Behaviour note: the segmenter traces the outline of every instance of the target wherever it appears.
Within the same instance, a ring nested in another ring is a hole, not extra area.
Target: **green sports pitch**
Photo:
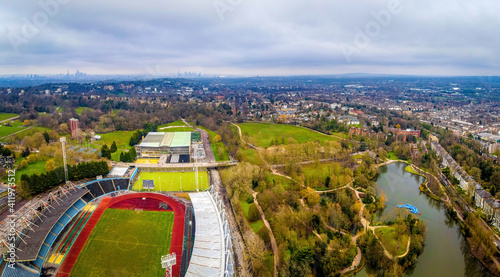
[[[165,271],[160,264],[161,256],[169,253],[174,219],[174,213],[162,211],[145,211],[139,212],[134,210],[116,209],[107,209],[97,223],[81,252],[71,272],[70,276],[165,276]]]
[[[136,181],[133,186],[133,190],[140,191],[147,191],[147,189],[143,189],[143,180],[153,180],[155,187],[153,191],[196,191],[195,176],[195,172],[140,172],[138,177]],[[199,190],[205,190],[209,188],[208,173],[207,171],[200,171],[198,176],[199,180]]]

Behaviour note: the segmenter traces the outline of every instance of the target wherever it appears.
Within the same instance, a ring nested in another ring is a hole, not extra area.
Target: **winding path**
[[[270,235],[271,245],[273,253],[274,265],[274,269],[273,276],[276,277],[278,276],[278,271],[277,269],[279,264],[279,260],[278,249],[276,241],[270,225],[266,218],[264,213],[261,207],[258,202],[257,197],[258,192],[251,190],[254,201],[254,203],[258,210],[262,219],[264,224],[268,230]]]
[[[320,194],[334,191],[346,188],[353,190],[357,199],[361,204],[359,215],[361,223],[365,230],[371,230],[374,234],[376,236],[374,229],[381,227],[388,227],[386,226],[375,226],[377,227],[370,226],[370,221],[364,218],[363,213],[364,213],[365,205],[359,196],[359,192],[352,187],[352,180],[350,183],[344,186],[326,191],[315,191]],[[277,277],[277,268],[279,260],[277,256],[278,251],[275,239],[273,233],[269,224],[265,218],[265,216],[256,198],[257,192],[252,190],[253,198],[265,225],[269,232],[271,237],[271,245],[273,249],[274,259],[274,276]],[[357,248],[357,253],[350,267],[345,268],[339,272],[343,274],[353,270],[358,267],[362,260],[362,253],[358,245]],[[243,139],[241,128],[237,124],[230,122],[238,129],[240,140],[244,143],[248,145],[252,148],[259,151],[264,149],[251,144]],[[403,257],[409,252],[410,243],[410,239],[409,237],[407,248],[404,254],[394,257],[392,256],[382,243],[381,244],[384,250],[385,255],[391,259]],[[276,168],[281,165],[269,165],[266,160],[265,162],[273,174],[284,177],[288,179],[293,180],[290,176],[277,172]],[[357,239],[366,231],[364,231],[351,238],[356,246]],[[398,160],[391,160],[379,165],[380,166],[395,162],[402,162]],[[346,234],[344,231],[338,230],[332,227],[327,224],[323,224],[328,228]],[[358,152],[356,153],[352,153],[351,155],[363,154],[365,152]],[[321,132],[304,127],[298,126],[319,133]],[[311,163],[310,161],[302,162],[303,163]],[[330,135],[322,134],[326,136]],[[343,139],[345,138],[337,137]]]

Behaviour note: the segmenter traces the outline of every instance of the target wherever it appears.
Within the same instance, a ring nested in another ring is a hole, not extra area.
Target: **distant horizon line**
[[[500,75],[430,75],[408,74],[384,73],[365,73],[361,72],[347,73],[314,74],[291,74],[289,75],[285,74],[281,75],[271,74],[261,74],[263,75],[255,74],[250,75],[246,74],[245,75],[237,74],[206,74],[199,72],[182,72],[181,75],[185,73],[192,73],[201,74],[201,78],[251,78],[260,77],[264,78],[273,77],[330,77],[328,76],[336,77],[340,76],[365,77],[424,77],[433,78],[437,77],[439,78],[462,77],[500,77]],[[60,77],[64,76],[80,77],[100,77],[111,76],[134,77],[165,78],[181,78],[185,79],[196,78],[194,77],[175,76],[180,73],[175,73],[161,74],[157,75],[144,73],[142,74],[135,73],[135,74],[118,73],[98,74],[94,74],[80,71],[78,72],[83,75],[77,76],[75,73],[71,74],[65,73],[53,73],[49,74],[29,73],[0,74],[0,77],[25,77],[31,75],[43,77]]]

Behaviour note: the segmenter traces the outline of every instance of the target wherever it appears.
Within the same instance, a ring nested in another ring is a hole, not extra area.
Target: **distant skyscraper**
[[[78,136],[80,130],[79,127],[79,120],[74,118],[71,118],[69,121],[70,132],[71,134],[71,138],[74,139]]]

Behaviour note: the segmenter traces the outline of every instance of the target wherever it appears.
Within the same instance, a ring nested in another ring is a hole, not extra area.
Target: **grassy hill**
[[[310,141],[318,141],[322,142],[326,140],[338,140],[337,138],[327,135],[319,133],[309,129],[291,125],[264,123],[243,123],[239,125],[244,136],[247,134],[250,138],[249,142],[259,147],[267,147],[271,146],[271,141],[276,139],[280,142],[284,140],[286,144],[289,137],[292,138],[299,143],[304,143]]]

